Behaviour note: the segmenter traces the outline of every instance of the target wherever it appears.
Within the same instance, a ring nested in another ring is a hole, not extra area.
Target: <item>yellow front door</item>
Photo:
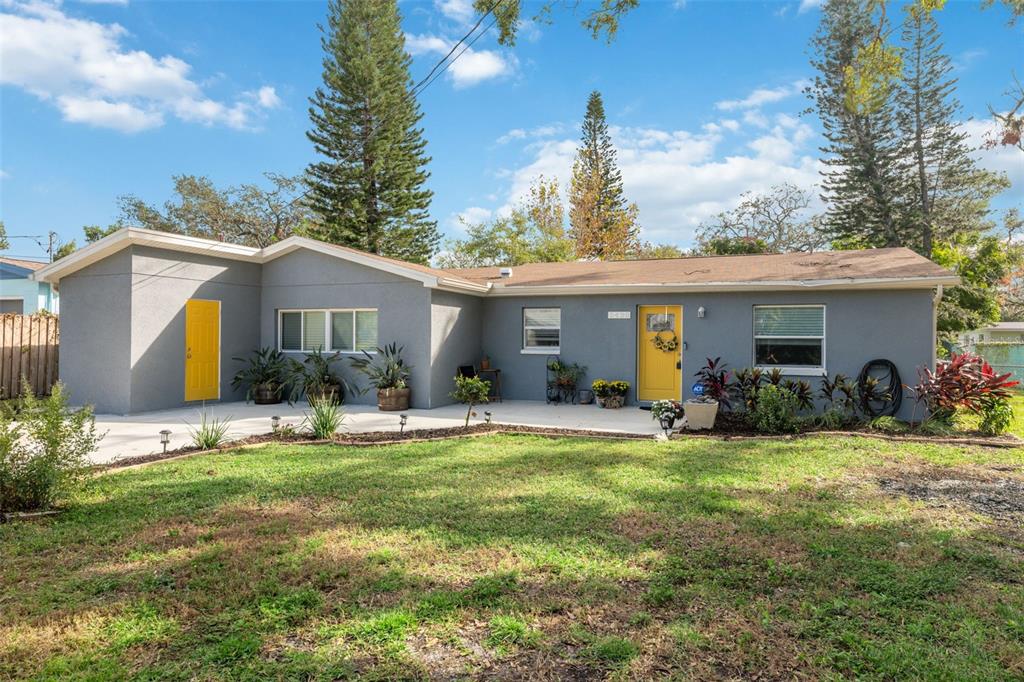
[[[219,358],[220,354],[220,301],[191,299],[186,302],[185,315],[185,332],[186,338],[185,359],[185,401],[213,400],[220,398]]]
[[[680,400],[682,395],[681,365],[682,343],[682,327],[681,306],[661,306],[639,306],[638,323],[638,375],[637,398],[642,401],[650,401],[666,399]],[[671,349],[673,342],[676,347]]]

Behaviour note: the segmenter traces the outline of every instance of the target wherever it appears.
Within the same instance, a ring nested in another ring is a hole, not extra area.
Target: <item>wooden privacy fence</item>
[[[58,377],[59,333],[59,319],[55,316],[44,312],[30,315],[8,314],[0,315],[0,400],[20,396],[22,389],[22,377],[27,379],[35,395],[47,395]]]

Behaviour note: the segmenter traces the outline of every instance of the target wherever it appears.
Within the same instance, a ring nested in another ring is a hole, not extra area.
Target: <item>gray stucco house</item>
[[[99,412],[129,413],[181,406],[189,399],[240,400],[243,394],[231,390],[229,381],[239,366],[231,359],[268,345],[298,357],[315,346],[350,354],[395,341],[414,368],[411,380],[413,407],[429,408],[447,404],[458,366],[477,365],[485,353],[501,372],[504,399],[544,400],[547,358],[553,355],[588,367],[585,381],[623,379],[632,383],[630,402],[689,397],[694,375],[708,356],[720,356],[732,369],[754,365],[783,368],[787,376],[810,378],[839,372],[855,376],[869,359],[893,360],[906,382],[913,382],[918,366],[931,366],[935,356],[935,309],[944,288],[959,282],[953,274],[907,249],[689,258],[641,261],[530,264],[507,269],[440,270],[295,236],[263,249],[132,228],[124,229],[36,272],[35,278],[59,288],[63,300],[61,377],[77,403],[92,403]],[[654,339],[678,341],[678,349],[664,351]],[[344,361],[337,368],[350,379],[356,379]],[[371,403],[369,393],[349,399]]]

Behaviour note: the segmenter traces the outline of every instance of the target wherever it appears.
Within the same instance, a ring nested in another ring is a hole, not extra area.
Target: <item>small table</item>
[[[481,379],[487,379],[487,375],[493,375],[493,380],[490,380],[491,396],[497,398],[498,403],[502,402],[501,387],[501,369],[489,368],[487,369],[479,369],[478,374]]]

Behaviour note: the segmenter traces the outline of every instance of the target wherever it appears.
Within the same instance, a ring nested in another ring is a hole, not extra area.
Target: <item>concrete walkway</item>
[[[492,412],[492,422],[519,425],[654,435],[661,429],[649,412],[628,406],[618,410],[603,410],[594,405],[550,405],[537,401],[507,401],[476,407],[477,416],[470,423],[483,422],[485,409]],[[171,432],[169,450],[191,444],[189,427],[199,424],[200,409],[192,407],[128,415],[96,415],[97,432],[106,434],[90,460],[96,464],[108,463],[121,458],[152,454],[162,450],[159,432],[168,428]],[[232,439],[270,433],[272,415],[280,415],[283,424],[299,426],[309,408],[306,403],[261,406],[239,402],[209,404],[207,408],[208,419],[228,419],[231,423],[228,434]],[[399,429],[399,413],[379,412],[374,405],[346,405],[345,429],[349,432],[394,431]],[[407,430],[460,426],[464,423],[466,406],[450,405],[429,410],[410,409],[404,413],[408,415]]]

